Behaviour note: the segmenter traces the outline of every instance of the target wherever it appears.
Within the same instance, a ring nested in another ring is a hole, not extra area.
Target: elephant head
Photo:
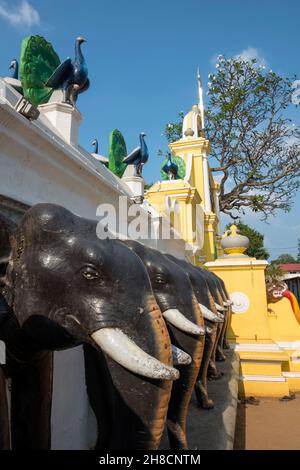
[[[38,204],[27,211],[11,237],[11,253],[2,291],[8,307],[7,321],[0,329],[13,358],[31,360],[41,351],[49,351],[72,347],[83,343],[89,345],[105,359],[108,374],[104,374],[120,403],[118,410],[111,419],[118,429],[118,437],[111,436],[109,446],[132,448],[155,448],[159,445],[171,389],[171,381],[179,377],[178,371],[172,367],[171,346],[167,330],[152,292],[147,272],[139,258],[121,242],[109,239],[99,240],[96,235],[96,222],[79,217],[60,206],[49,204]],[[91,354],[96,362],[98,356]]]
[[[192,360],[191,364],[178,367],[180,371],[180,377],[173,385],[167,418],[167,424],[170,443],[172,449],[187,449],[186,432],[186,420],[189,403],[199,370],[202,358],[205,332],[203,319],[188,276],[180,267],[160,252],[134,241],[125,242],[142,260],[148,272],[154,294],[169,331],[172,343],[182,349],[191,356]]]
[[[205,342],[203,356],[195,388],[196,396],[198,403],[202,408],[209,409],[214,406],[213,401],[208,397],[207,382],[207,375],[210,362],[217,339],[218,329],[218,325],[222,325],[224,321],[224,316],[218,313],[214,301],[212,294],[206,281],[206,278],[202,270],[183,260],[181,260],[169,255],[169,257],[185,271],[189,277],[203,316],[205,320],[206,329],[207,333],[205,337]]]
[[[224,282],[221,278],[212,272],[208,272],[215,280],[219,287],[219,291],[222,299],[222,305],[225,309],[224,314],[224,322],[220,333],[216,350],[215,355],[217,361],[224,361],[226,358],[223,349],[229,349],[229,345],[226,337],[231,315],[231,306],[233,302],[231,301]]]

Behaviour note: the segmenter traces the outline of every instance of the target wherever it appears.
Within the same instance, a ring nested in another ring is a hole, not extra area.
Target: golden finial
[[[230,227],[231,236],[237,236],[238,232],[238,229],[236,225],[234,224],[233,223]]]

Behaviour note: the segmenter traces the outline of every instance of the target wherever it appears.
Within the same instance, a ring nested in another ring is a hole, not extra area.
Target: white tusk
[[[172,343],[172,351],[173,361],[173,365],[187,365],[191,364],[192,360],[191,356],[179,348],[175,346]]]
[[[92,338],[98,346],[114,360],[121,365],[132,372],[149,378],[155,379],[174,380],[179,378],[179,373],[176,369],[161,362],[148,354],[140,348],[140,347],[118,328],[102,328],[91,335]]]
[[[216,309],[221,312],[226,311],[226,308],[220,305],[215,302]]]
[[[204,328],[201,327],[187,319],[178,309],[169,309],[163,312],[162,313],[163,317],[172,325],[176,327],[180,330],[187,333],[197,335],[204,335],[205,333]]]
[[[218,313],[219,314],[216,314],[210,310],[205,306],[199,303],[199,306],[203,316],[206,319],[213,322],[223,322],[224,320],[224,316]]]

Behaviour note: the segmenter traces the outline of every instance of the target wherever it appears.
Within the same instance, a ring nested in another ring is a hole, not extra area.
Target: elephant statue
[[[169,258],[185,270],[188,275],[205,321],[207,332],[205,336],[205,340],[203,356],[197,379],[195,386],[195,391],[198,404],[201,408],[210,409],[214,407],[214,402],[208,397],[207,382],[207,377],[209,364],[217,336],[219,325],[223,323],[224,319],[223,315],[218,313],[213,298],[202,271],[188,262],[177,258],[171,255],[168,255]]]
[[[205,333],[204,322],[188,276],[181,267],[174,263],[171,259],[154,249],[146,247],[135,241],[126,241],[126,246],[130,247],[140,258],[146,267],[151,283],[154,295],[167,325],[172,343],[190,355],[192,362],[188,365],[179,365],[180,377],[173,385],[167,416],[167,427],[171,450],[188,449],[186,434],[186,422],[188,409],[193,390],[198,374],[202,359]]]
[[[220,336],[218,342],[215,355],[216,355],[216,361],[223,362],[226,358],[224,354],[223,349],[229,349],[229,346],[227,342],[227,331],[229,326],[231,314],[231,308],[232,302],[229,297],[224,281],[214,273],[212,271],[211,274],[215,277],[216,281],[219,285],[219,288],[223,302],[223,306],[226,307],[226,311],[224,314],[225,317]]]
[[[77,216],[61,206],[50,204],[37,204],[28,210],[10,234],[9,253],[0,253],[3,267],[0,292],[0,339],[5,342],[7,355],[7,373],[11,379],[11,427],[12,449],[48,449],[51,445],[50,427],[53,365],[51,352],[84,344],[86,372],[89,384],[89,396],[100,396],[93,405],[100,410],[106,409],[106,417],[111,425],[103,439],[107,449],[156,449],[159,445],[166,418],[173,380],[179,378],[179,372],[173,367],[170,338],[159,308],[153,294],[147,271],[138,256],[120,241],[111,239],[99,240],[96,234],[97,222]],[[5,240],[7,228],[0,233]]]
[[[211,356],[209,363],[208,370],[208,380],[216,380],[221,378],[223,374],[218,370],[216,363],[216,355],[217,347],[221,337],[223,329],[226,328],[227,320],[227,305],[224,304],[225,298],[223,300],[221,285],[218,278],[215,274],[211,272],[206,269],[197,267],[196,269],[198,269],[206,280],[209,290],[212,296],[217,310],[223,317],[223,322],[218,324],[217,328],[216,337],[212,351]]]

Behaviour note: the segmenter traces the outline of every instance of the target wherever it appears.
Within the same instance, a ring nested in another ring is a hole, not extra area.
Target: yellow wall
[[[300,326],[296,319],[289,301],[287,298],[283,298],[283,299],[276,303],[272,303],[268,304],[268,321],[270,329],[272,339],[278,341],[300,341]]]
[[[253,264],[258,262],[256,260],[251,261],[248,257],[249,261],[245,266],[238,261],[232,261],[229,266],[223,262],[218,260],[208,268],[212,270],[224,280],[228,293],[239,292],[246,294],[250,302],[249,309],[244,313],[240,313],[232,314],[231,324],[228,335],[229,340],[238,342],[243,341],[256,340],[270,340],[270,329],[267,314],[267,302],[265,290],[265,281],[264,272],[266,264]]]

